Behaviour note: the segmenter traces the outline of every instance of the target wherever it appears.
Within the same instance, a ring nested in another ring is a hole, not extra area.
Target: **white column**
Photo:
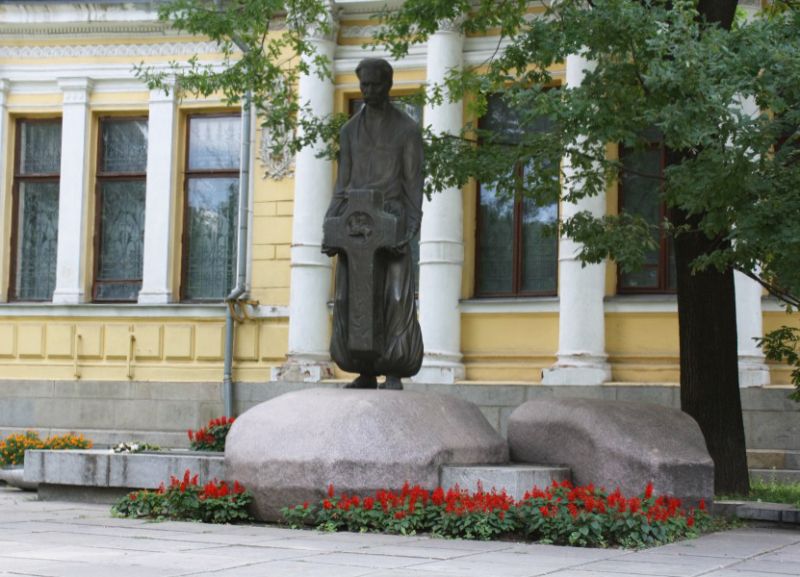
[[[87,261],[87,206],[88,202],[87,179],[90,124],[89,97],[93,82],[87,78],[59,79],[59,86],[63,93],[61,166],[60,182],[56,284],[52,302],[60,304],[75,304],[87,300],[85,282]]]
[[[734,271],[737,329],[739,378],[740,388],[770,385],[770,373],[762,350],[756,345],[755,338],[763,337],[762,297],[762,288],[759,283],[739,272]]]
[[[763,337],[762,295],[763,291],[762,286],[756,281],[735,270],[734,274],[738,351],[739,378],[740,388],[770,385],[770,374],[769,369],[765,363],[765,357],[761,349],[756,345],[755,338]],[[762,113],[753,97],[741,99],[740,106],[743,113],[755,119]]]
[[[595,385],[610,380],[611,374],[605,351],[605,332],[604,319],[605,263],[583,265],[577,257],[581,245],[563,236],[559,242],[559,348],[555,365],[543,371],[542,384],[555,385]],[[605,193],[594,197],[586,197],[575,203],[562,203],[562,218],[566,219],[581,211],[589,211],[595,216],[602,216],[605,212]],[[580,85],[585,71],[591,66],[590,62],[578,55],[569,55],[566,64],[566,83],[568,87]],[[571,174],[570,158],[563,158],[562,169],[567,178]],[[573,182],[571,186],[580,186]]]
[[[317,157],[321,144],[302,149],[296,157],[291,260],[288,355],[286,363],[272,371],[272,380],[301,381],[316,381],[333,376],[333,366],[329,354],[330,338],[328,301],[330,297],[332,264],[330,257],[321,253],[323,220],[332,195],[333,181],[333,162]],[[312,63],[312,73],[300,77],[298,89],[300,104],[308,103],[316,116],[323,117],[333,113],[334,97],[334,85],[331,80],[319,78],[314,72]],[[334,36],[317,36],[310,39],[319,54],[327,57],[332,64],[335,47]]]
[[[0,151],[4,151],[0,156],[0,246],[5,246],[5,239],[9,238],[10,232],[5,228],[6,218],[5,209],[11,207],[10,196],[11,198],[11,190],[6,188],[6,163],[9,158],[5,151],[11,150],[12,144],[8,142],[8,125],[7,104],[6,102],[9,85],[8,80],[0,79]],[[6,259],[7,251],[3,250],[0,254],[0,274],[3,274],[6,269]],[[7,290],[0,290],[0,302],[5,302],[7,294]],[[6,274],[5,278],[9,278]]]
[[[423,202],[420,246],[419,318],[423,335],[424,355],[422,369],[413,379],[418,382],[452,383],[465,377],[464,366],[461,362],[461,324],[459,305],[464,255],[462,191],[457,188],[448,188]],[[427,86],[442,85],[448,72],[462,67],[463,36],[458,22],[441,23],[438,31],[429,38],[427,49]],[[424,112],[424,123],[440,134],[459,134],[463,125],[463,105],[461,101],[451,102],[445,97],[444,102],[439,106],[426,105]]]
[[[155,304],[170,303],[173,299],[170,270],[170,263],[173,257],[173,244],[175,200],[176,194],[173,188],[176,157],[176,145],[177,122],[175,91],[173,85],[167,95],[162,89],[152,90],[150,94],[148,128],[147,175],[145,209],[145,227],[143,253],[143,274],[142,287],[138,296],[138,303]]]

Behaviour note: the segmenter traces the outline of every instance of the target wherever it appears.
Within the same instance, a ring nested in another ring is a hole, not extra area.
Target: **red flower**
[[[693,527],[695,523],[695,519],[694,516],[690,516],[687,520],[687,526],[689,527]]]
[[[324,499],[323,502],[323,507],[325,510],[329,510],[333,508],[333,504],[327,499]]]
[[[706,509],[706,503],[704,499],[701,499],[699,503],[699,507],[698,507],[701,511],[705,511]]]
[[[366,510],[372,510],[374,506],[374,499],[371,497],[366,497],[363,502],[363,509]]]
[[[135,492],[130,492],[128,496],[130,501],[136,501],[138,494]]]
[[[550,516],[548,507],[546,506],[542,506],[538,508],[540,513],[543,517],[548,517]]]
[[[396,511],[394,515],[395,519],[402,520],[406,515],[404,511]]]
[[[333,483],[330,483],[328,489],[328,496],[329,498],[333,498],[335,494],[334,487]]]
[[[649,482],[646,487],[645,492],[645,499],[649,499],[652,497],[654,488],[652,482]]]
[[[306,500],[303,504],[303,509],[306,510],[309,508],[309,502],[307,501]]]

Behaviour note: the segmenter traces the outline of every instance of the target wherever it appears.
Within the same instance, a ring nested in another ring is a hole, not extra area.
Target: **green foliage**
[[[81,434],[70,433],[62,435],[54,435],[42,440],[36,431],[29,430],[21,434],[13,434],[0,441],[0,466],[23,465],[26,450],[46,449],[51,450],[84,449],[91,448],[94,444]]]
[[[785,503],[800,508],[800,483],[785,483],[779,482],[774,479],[769,480],[753,479],[750,484],[750,492],[748,496],[734,495],[724,495],[719,498],[723,500],[744,500],[765,502],[772,503]]]
[[[527,2],[482,0],[476,4],[444,0],[407,0],[398,11],[384,13],[385,26],[377,38],[396,57],[404,56],[413,44],[425,41],[443,19],[461,19],[466,33],[491,33],[499,30],[503,45],[484,67],[453,71],[443,87],[428,90],[428,100],[440,100],[445,92],[454,100],[471,94],[475,113],[485,111],[486,97],[499,91],[520,114],[522,124],[547,116],[555,127],[547,133],[523,134],[512,144],[468,127],[461,137],[472,145],[453,145],[452,139],[430,140],[431,189],[464,182],[472,176],[495,184],[509,196],[514,184],[500,177],[510,164],[540,158],[568,158],[561,166],[562,200],[572,201],[603,193],[608,183],[618,177],[621,165],[606,155],[606,143],[619,143],[635,150],[647,146],[655,132],[678,160],[665,174],[664,201],[699,217],[698,227],[710,238],[722,239],[717,250],[698,259],[693,266],[758,270],[768,283],[778,278],[790,292],[800,292],[800,255],[792,247],[800,233],[800,164],[796,145],[800,113],[800,12],[788,6],[778,18],[767,14],[740,20],[731,31],[703,23],[693,2],[606,0],[589,3],[578,0],[552,3],[541,18],[526,19]],[[645,223],[629,217],[593,218],[585,213],[563,219],[563,231],[585,245],[581,256],[587,263],[613,257],[626,270],[636,269],[653,237]],[[593,63],[579,86],[557,86],[550,70],[577,53]],[[525,181],[524,193],[539,198],[552,196],[553,174],[539,169],[538,175]],[[746,115],[741,104],[754,100],[763,112]],[[787,134],[790,139],[776,153],[775,145]],[[477,153],[476,133],[482,144]],[[683,231],[666,229],[672,235]]]
[[[767,359],[780,362],[783,361],[794,367],[790,376],[792,384],[795,386],[795,390],[789,397],[800,402],[800,348],[800,329],[793,327],[783,326],[769,333],[763,338],[758,340],[758,344],[764,351]]]
[[[699,509],[684,509],[678,499],[654,495],[651,484],[640,497],[625,498],[618,490],[610,494],[591,486],[575,487],[565,480],[544,490],[535,488],[519,501],[515,501],[504,492],[467,491],[454,487],[447,491],[437,488],[433,493],[407,483],[400,492],[379,491],[373,496],[363,497],[343,495],[336,496],[333,487],[329,487],[328,496],[319,503],[285,508],[281,512],[286,522],[293,527],[312,525],[326,531],[381,532],[409,535],[424,532],[445,537],[486,540],[514,537],[556,544],[590,547],[619,546],[633,548],[668,543],[680,538],[693,537],[713,526],[702,502]]]
[[[159,6],[159,19],[169,22],[173,29],[207,37],[217,43],[222,62],[206,62],[196,54],[186,62],[171,61],[166,69],[150,67],[142,63],[136,67],[137,75],[148,83],[149,87],[206,97],[219,93],[228,105],[239,105],[248,93],[250,103],[256,109],[264,129],[285,138],[294,151],[313,142],[319,137],[330,138],[335,134],[333,126],[342,119],[305,120],[314,116],[305,103],[298,101],[296,87],[300,74],[315,74],[321,77],[331,77],[331,61],[315,51],[312,35],[332,34],[332,24],[325,3],[320,0],[222,0],[215,2],[204,0],[172,0]],[[281,138],[277,138],[274,153],[280,153]],[[295,134],[298,123],[303,129]]]
[[[199,484],[197,475],[192,476],[188,469],[182,479],[171,477],[169,486],[162,485],[157,491],[143,490],[132,492],[118,500],[112,507],[112,514],[122,517],[203,521],[207,523],[228,523],[253,521],[247,509],[253,497],[236,481],[231,487],[224,481],[213,480],[203,485]]]

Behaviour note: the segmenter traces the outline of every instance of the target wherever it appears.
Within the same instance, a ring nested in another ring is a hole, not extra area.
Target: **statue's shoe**
[[[395,376],[387,376],[385,382],[379,384],[377,389],[396,390],[403,390],[402,382],[400,378]]]
[[[374,376],[361,375],[355,379],[351,382],[347,384],[344,388],[349,389],[374,389],[378,388],[377,378]]]

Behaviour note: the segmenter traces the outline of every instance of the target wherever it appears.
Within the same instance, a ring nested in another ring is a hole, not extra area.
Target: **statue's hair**
[[[381,73],[383,79],[387,80],[391,85],[393,82],[393,69],[389,62],[384,59],[378,58],[365,58],[361,60],[356,68],[355,72],[359,79],[361,78],[361,71],[365,68],[377,68]]]

